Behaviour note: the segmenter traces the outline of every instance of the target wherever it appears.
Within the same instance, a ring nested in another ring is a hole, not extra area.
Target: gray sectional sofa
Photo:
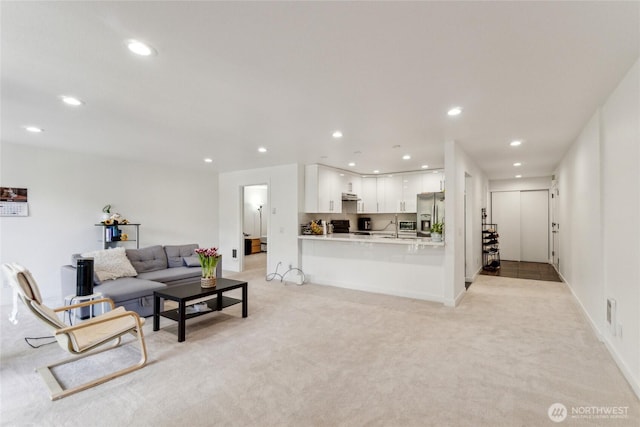
[[[198,258],[194,251],[198,247],[197,243],[184,245],[162,246],[158,245],[139,249],[126,249],[126,256],[138,274],[134,277],[121,277],[114,280],[107,280],[100,282],[94,274],[94,292],[101,292],[104,296],[112,299],[116,306],[122,306],[128,310],[135,311],[140,315],[146,317],[153,315],[153,292],[171,286],[192,282],[201,276],[201,270]],[[76,295],[76,283],[77,277],[75,260],[81,255],[72,255],[72,264],[62,266],[62,296]],[[222,267],[222,262],[217,262],[216,277],[221,277]]]

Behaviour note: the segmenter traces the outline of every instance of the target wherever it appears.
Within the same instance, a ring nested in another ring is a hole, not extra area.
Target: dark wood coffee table
[[[248,301],[247,282],[223,278],[217,278],[217,283],[215,288],[201,288],[199,277],[196,282],[173,286],[168,287],[164,290],[154,291],[154,300],[153,331],[159,331],[160,316],[171,319],[178,322],[178,341],[182,343],[185,339],[185,324],[186,320],[192,318],[211,313],[242,302],[242,318],[248,317]],[[204,301],[211,310],[187,313],[187,306],[189,301],[200,299],[209,296],[216,296],[212,298]],[[160,305],[161,299],[166,299],[178,302],[178,308],[160,312]],[[239,288],[242,288],[242,300],[226,296],[222,296],[224,292]]]

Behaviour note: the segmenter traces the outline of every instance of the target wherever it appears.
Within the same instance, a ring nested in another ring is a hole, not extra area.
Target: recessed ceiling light
[[[446,113],[450,116],[456,116],[462,113],[462,108],[460,107],[453,107]]]
[[[522,178],[522,175],[515,175],[515,178]]]
[[[434,174],[438,174],[440,172],[436,170],[433,171]]]
[[[423,169],[427,169],[428,167],[428,165],[426,164],[424,165],[422,165],[421,168]]]
[[[510,146],[517,147],[515,146],[520,146],[522,143],[522,141],[520,140],[515,140],[510,143]]]
[[[68,105],[73,106],[79,106],[84,104],[82,101],[77,98],[70,96],[64,96],[64,95],[60,97],[63,102]]]
[[[342,177],[346,176],[342,173],[338,174]]]
[[[337,130],[333,132],[332,137],[338,139],[343,137],[343,135],[341,131],[339,130]]]
[[[411,156],[407,154],[405,156],[404,154],[402,158],[403,160],[407,160],[411,159]]]
[[[204,162],[208,163],[212,163],[213,161],[214,160],[210,158],[206,158],[205,157]]]
[[[348,163],[348,166],[352,167],[356,165],[355,162],[352,162]]]
[[[266,153],[267,151],[268,150],[264,147],[259,147],[258,150],[260,153]]]
[[[373,173],[376,174],[377,174],[381,172],[378,170],[373,170]]]
[[[515,162],[517,163],[513,163],[514,168],[515,167],[518,167],[522,165],[522,163],[520,162]]]
[[[30,132],[35,133],[39,133],[43,132],[43,129],[35,126],[24,126],[24,129]]]
[[[130,51],[138,55],[143,56],[150,56],[156,54],[156,50],[152,47],[142,42],[135,40],[127,40],[127,46]]]

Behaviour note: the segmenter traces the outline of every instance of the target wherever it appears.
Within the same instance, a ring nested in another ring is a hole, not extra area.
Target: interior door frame
[[[559,256],[560,242],[560,225],[558,220],[560,216],[559,207],[559,192],[557,179],[553,181],[551,191],[550,190],[551,200],[550,206],[551,212],[551,246],[552,264],[557,271],[560,272],[560,260]]]

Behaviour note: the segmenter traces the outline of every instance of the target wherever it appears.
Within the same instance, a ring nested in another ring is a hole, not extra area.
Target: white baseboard
[[[466,294],[466,289],[465,289],[459,293],[453,300],[444,300],[443,302],[444,306],[455,307],[459,304]]]
[[[614,360],[618,366],[623,375],[628,382],[640,401],[640,380],[634,377],[631,371],[616,351],[615,347],[611,343],[607,336],[602,340]]]
[[[640,382],[638,378],[635,378],[632,372],[617,352],[615,348],[610,341],[608,336],[604,336],[598,326],[586,310],[579,298],[578,298],[569,282],[564,278],[560,272],[557,273],[570,290],[574,298],[577,302],[583,314],[588,320],[599,341],[603,342],[614,361],[629,384],[638,398],[640,400]]]

